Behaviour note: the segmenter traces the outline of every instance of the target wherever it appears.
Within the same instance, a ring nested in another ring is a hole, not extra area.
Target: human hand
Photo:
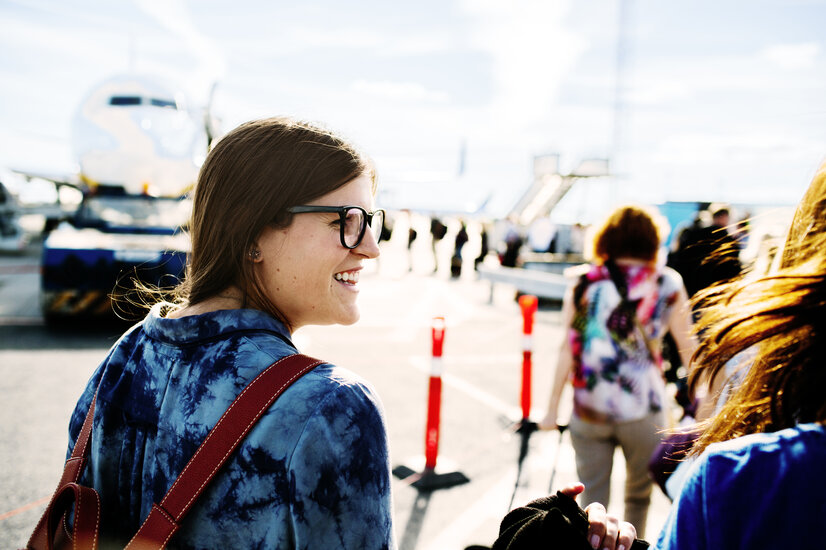
[[[588,505],[585,509],[589,522],[588,539],[593,549],[614,550],[626,550],[630,548],[636,537],[636,529],[631,523],[625,522],[608,513],[603,505],[595,502]]]
[[[556,422],[557,418],[556,412],[549,411],[544,418],[537,423],[539,429],[548,431],[549,430],[554,430],[558,427]]]
[[[628,522],[622,522],[612,515],[608,514],[604,506],[599,503],[591,503],[585,509],[589,521],[588,540],[594,550],[604,549],[611,550],[629,550],[636,537],[636,528]],[[559,491],[575,500],[585,487],[582,483],[577,482],[563,488]]]

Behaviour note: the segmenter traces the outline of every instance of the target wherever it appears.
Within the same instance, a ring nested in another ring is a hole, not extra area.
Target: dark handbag
[[[611,260],[604,263],[611,278],[620,295],[621,301],[617,308],[609,317],[607,321],[608,328],[616,333],[626,337],[636,329],[641,336],[651,359],[658,365],[660,365],[659,353],[636,315],[639,300],[629,301],[627,284],[616,264]]]
[[[652,454],[648,466],[650,476],[660,487],[664,494],[668,495],[666,488],[666,482],[676,469],[681,461],[685,459],[699,436],[698,432],[689,428],[678,431],[674,431],[665,436]]]
[[[587,538],[589,524],[586,512],[580,508],[572,498],[558,491],[556,494],[534,500],[522,507],[515,508],[506,515],[501,522],[498,537],[491,547],[477,545],[466,547],[465,550],[530,550],[539,549],[591,550],[591,546]],[[644,550],[649,548],[649,543],[636,538],[629,550]]]
[[[246,435],[282,392],[298,379],[324,361],[296,353],[276,361],[255,378],[235,399],[203,441],[160,503],[154,503],[149,515],[127,546],[128,549],[141,550],[162,549],[179,528],[182,520],[196,500]],[[100,501],[98,493],[93,488],[81,486],[78,482],[88,461],[90,436],[91,436],[97,393],[91,403],[71,456],[65,463],[64,472],[53,497],[33,532],[27,546],[30,550],[59,549],[94,550],[98,548],[100,525]],[[70,531],[67,523],[74,508],[74,520]]]

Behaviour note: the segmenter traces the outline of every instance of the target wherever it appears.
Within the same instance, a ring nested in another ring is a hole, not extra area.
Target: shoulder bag
[[[299,378],[324,361],[296,353],[276,361],[254,379],[232,403],[207,436],[161,501],[154,504],[149,515],[126,547],[130,550],[155,550],[163,548],[179,528],[182,520],[197,499],[247,434],[283,391]],[[26,548],[32,550],[61,550],[65,549],[94,550],[98,549],[100,526],[100,500],[97,491],[78,483],[88,459],[96,398],[97,393],[92,401],[70,458],[66,461],[63,475],[49,504],[33,532]],[[69,518],[74,508],[74,524],[69,528]]]
[[[609,273],[611,279],[618,291],[621,298],[621,303],[617,310],[627,315],[627,322],[631,321],[642,338],[650,358],[661,368],[660,354],[655,344],[651,339],[637,317],[636,312],[638,301],[630,301],[628,298],[628,291],[627,284],[617,265],[612,261],[607,261],[605,265]]]

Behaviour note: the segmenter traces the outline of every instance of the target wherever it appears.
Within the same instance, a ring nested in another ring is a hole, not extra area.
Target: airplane
[[[211,142],[220,133],[218,121],[212,116],[211,107],[215,86],[211,90],[209,103],[204,110],[188,108],[183,92],[157,78],[141,75],[117,75],[93,87],[79,107],[72,121],[71,138],[79,172],[61,177],[22,171],[16,171],[28,178],[37,177],[51,181],[57,186],[71,186],[82,191],[83,197],[75,212],[60,223],[47,223],[42,255],[41,282],[41,309],[47,323],[78,317],[111,317],[120,304],[119,315],[136,319],[141,313],[130,307],[130,299],[112,301],[112,295],[129,294],[132,278],[153,288],[171,288],[183,277],[190,242],[183,232],[192,205],[187,193],[192,189]]]
[[[473,176],[467,174],[467,139],[462,139],[458,153],[458,168],[455,174],[422,172],[384,181],[379,189],[377,201],[384,209],[393,212],[405,212],[438,218],[488,219],[497,215],[489,210],[490,202],[496,194],[496,190],[476,189],[473,183]]]
[[[111,78],[93,88],[78,110],[72,123],[72,144],[80,169],[80,179],[89,186],[104,185],[118,185],[131,192],[142,192],[146,187],[151,194],[170,196],[184,194],[194,183],[199,168],[205,157],[210,140],[216,133],[215,122],[208,111],[201,116],[189,110],[182,93],[150,77],[133,75],[119,75]]]
[[[71,122],[71,146],[79,171],[74,174],[44,173],[26,170],[13,170],[27,178],[41,178],[59,185],[68,185],[86,190],[101,185],[121,187],[127,193],[147,192],[154,195],[181,196],[193,185],[211,142],[220,134],[220,123],[212,113],[212,103],[216,87],[212,87],[207,105],[202,109],[190,108],[183,92],[172,84],[155,76],[134,74],[122,74],[113,76],[93,86],[79,106]]]

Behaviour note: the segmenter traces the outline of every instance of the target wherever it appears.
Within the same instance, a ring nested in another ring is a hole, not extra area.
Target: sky
[[[169,79],[187,93],[191,107],[204,107],[215,83],[213,110],[227,130],[248,119],[285,114],[324,124],[354,141],[375,160],[387,204],[439,209],[474,208],[487,198],[491,211],[505,213],[532,180],[534,156],[559,155],[559,172],[570,175],[585,158],[608,158],[612,177],[580,180],[553,214],[561,221],[593,217],[618,202],[711,201],[796,204],[826,152],[826,0],[696,0],[692,3],[663,0],[419,0],[415,2],[370,1],[156,0],[0,0],[0,166],[57,173],[75,170],[69,135],[72,116],[91,87],[112,75],[133,72]]]

